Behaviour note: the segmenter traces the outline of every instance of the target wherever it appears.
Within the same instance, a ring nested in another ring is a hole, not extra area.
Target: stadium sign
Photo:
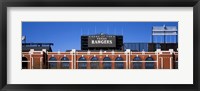
[[[106,35],[108,36],[104,35],[96,35],[98,36],[95,35],[93,36],[88,36],[88,47],[116,47],[116,37],[114,36]]]

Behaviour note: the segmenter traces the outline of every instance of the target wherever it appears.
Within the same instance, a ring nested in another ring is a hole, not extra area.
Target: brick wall
[[[61,69],[61,60],[63,57],[67,57],[70,61],[69,63],[70,67],[68,68],[73,69],[77,69],[79,64],[78,59],[83,56],[84,57],[86,58],[87,68],[88,69],[92,68],[91,67],[91,58],[95,56],[96,57],[98,58],[99,64],[99,69],[103,69],[103,61],[104,57],[108,56],[112,61],[111,60],[112,69],[115,69],[115,65],[116,63],[115,61],[117,57],[122,57],[124,62],[123,63],[123,69],[129,69],[134,68],[134,63],[133,59],[136,57],[140,57],[141,59],[142,69],[145,69],[146,61],[146,60],[148,57],[152,57],[154,62],[154,69],[172,69],[176,68],[175,66],[178,60],[178,52],[165,51],[149,52],[133,52],[129,51],[121,52],[113,52],[115,51],[109,52],[76,52],[78,51],[72,52],[46,52],[45,50],[43,51],[36,51],[32,50],[29,52],[22,52],[23,57],[27,58],[28,62],[27,67],[29,69],[49,69],[49,60],[51,57],[55,57],[57,59],[56,61],[57,69]]]

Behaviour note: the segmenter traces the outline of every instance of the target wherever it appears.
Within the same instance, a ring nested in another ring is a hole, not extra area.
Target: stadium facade
[[[176,52],[172,50],[164,51],[158,50],[154,52],[134,52],[129,50],[123,51],[125,52],[109,51],[80,51],[72,50],[68,52],[49,52],[44,49],[41,51],[36,51],[32,49],[28,52],[23,52],[22,55],[22,68],[25,69],[177,69],[178,67],[178,52]]]
[[[50,43],[22,43],[22,69],[178,69],[178,42],[172,43],[165,43],[167,42],[159,43],[155,43],[152,38],[152,43],[123,43],[123,35],[109,35],[101,33],[100,34],[90,35],[81,35],[81,50],[77,50],[73,49],[65,52],[52,52],[51,46],[54,44]],[[153,27],[152,36],[159,35],[173,35],[177,36],[177,30],[173,27],[168,27],[164,26],[162,27]]]

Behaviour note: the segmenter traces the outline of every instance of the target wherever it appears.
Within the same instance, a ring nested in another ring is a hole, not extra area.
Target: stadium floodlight
[[[161,26],[153,26],[153,28],[152,33],[153,31],[152,35],[178,35],[177,31],[178,31],[176,27],[174,26],[167,26],[167,28],[164,24],[164,26],[159,27]]]
[[[168,26],[162,25],[164,26],[153,26],[152,31],[152,43],[153,41],[153,36],[164,36],[164,44],[165,42],[165,36],[176,36],[176,40],[177,39],[178,33],[178,28],[177,30],[176,26]]]

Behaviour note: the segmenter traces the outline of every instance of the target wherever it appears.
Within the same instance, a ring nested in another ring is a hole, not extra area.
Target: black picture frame
[[[25,91],[30,90],[75,90],[73,91],[80,90],[117,90],[130,91],[134,90],[147,91],[151,90],[154,91],[156,90],[161,91],[190,91],[194,90],[195,91],[199,91],[199,86],[200,88],[199,81],[200,83],[199,78],[200,74],[198,65],[200,65],[198,53],[199,53],[199,38],[200,32],[198,32],[200,29],[200,0],[1,0],[0,3],[0,36],[0,45],[1,43],[0,52],[0,89],[4,91],[15,90]],[[194,21],[193,30],[193,40],[194,38],[193,45],[193,59],[194,57],[193,62],[194,67],[193,68],[194,72],[193,77],[193,84],[148,84],[136,85],[120,84],[116,85],[112,84],[100,84],[102,85],[94,84],[89,84],[85,85],[81,84],[72,85],[64,85],[54,84],[50,85],[46,84],[39,84],[35,85],[27,84],[7,84],[7,30],[7,7],[25,7],[23,6],[30,7],[83,7],[135,7],[193,7],[193,23]]]

